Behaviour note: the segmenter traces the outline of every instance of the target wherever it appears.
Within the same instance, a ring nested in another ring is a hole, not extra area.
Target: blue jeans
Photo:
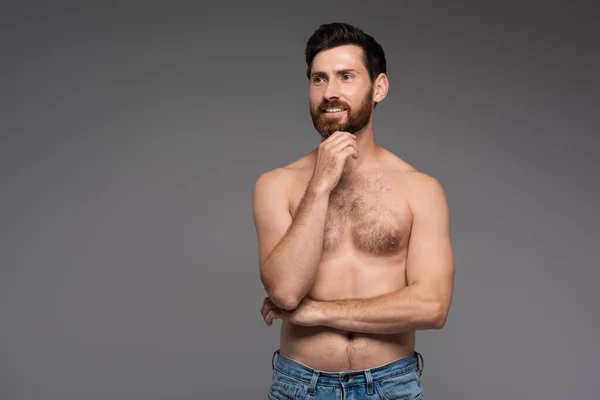
[[[424,363],[422,355],[416,351],[409,355],[380,366],[363,370],[353,370],[337,372],[327,372],[316,370],[282,355],[278,349],[273,355],[272,363],[273,373],[268,398],[272,400],[356,400],[360,399],[379,400],[423,400],[423,389],[421,383],[421,377]],[[273,361],[277,354],[277,362]]]

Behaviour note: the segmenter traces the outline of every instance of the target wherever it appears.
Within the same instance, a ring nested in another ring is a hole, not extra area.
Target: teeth
[[[335,108],[333,109],[327,109],[326,112],[340,112],[344,110],[340,108]]]

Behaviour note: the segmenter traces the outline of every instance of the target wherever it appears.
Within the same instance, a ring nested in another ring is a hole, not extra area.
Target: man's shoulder
[[[271,196],[277,193],[282,193],[287,191],[287,188],[290,181],[290,172],[284,167],[277,167],[270,170],[261,172],[256,179],[254,185],[254,197]]]
[[[310,154],[309,154],[282,166],[276,167],[266,171],[261,172],[256,179],[254,188],[255,192],[268,192],[273,193],[275,192],[289,194],[292,185],[295,181],[312,172],[311,168],[313,163],[310,160]]]
[[[393,173],[404,186],[418,191],[429,188],[441,185],[438,179],[431,175],[420,170],[395,154],[386,149],[389,159],[389,171]]]
[[[437,199],[445,202],[445,194],[441,182],[437,178],[432,175],[422,171],[390,152],[391,160],[390,169],[396,178],[395,180],[407,195],[407,197],[411,203],[419,203],[425,200]]]
[[[402,178],[406,183],[407,187],[411,189],[411,191],[415,191],[419,193],[424,191],[433,190],[437,188],[441,188],[441,184],[439,180],[435,177],[429,174],[422,171],[415,169],[410,170],[406,171],[402,174]]]
[[[256,185],[287,185],[289,184],[301,175],[312,172],[312,168],[314,165],[314,161],[311,162],[311,152],[285,165],[273,168],[269,170],[261,172],[256,179]]]
[[[421,171],[415,170],[405,172],[403,179],[409,206],[414,215],[415,212],[428,213],[434,209],[447,208],[447,198],[443,187],[441,183],[436,177]]]

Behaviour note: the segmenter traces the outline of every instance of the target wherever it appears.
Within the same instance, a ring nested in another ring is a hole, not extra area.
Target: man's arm
[[[260,278],[270,299],[280,308],[288,310],[294,309],[309,290],[314,281],[322,252],[325,219],[328,206],[328,193],[316,190],[309,184],[299,205],[293,222],[289,210],[289,181],[288,172],[282,169],[278,169],[261,174],[256,181],[253,194],[253,216],[258,239]]]
[[[310,308],[317,311],[319,321],[311,324],[322,325],[349,331],[379,334],[386,334],[429,329],[441,329],[445,324],[449,310],[452,296],[454,279],[454,259],[450,236],[450,220],[447,202],[443,189],[438,181],[427,175],[419,174],[411,191],[410,207],[413,215],[413,221],[406,263],[407,284],[405,288],[380,296],[363,299],[345,299],[333,301],[310,301]]]

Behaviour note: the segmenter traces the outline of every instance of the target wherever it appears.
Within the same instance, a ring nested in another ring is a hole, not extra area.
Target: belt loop
[[[314,370],[310,384],[309,391],[310,395],[313,396],[316,394],[316,386],[319,375],[319,371],[315,370]]]
[[[373,389],[373,382],[371,373],[370,369],[367,369],[365,372],[366,379],[367,383],[367,393],[370,395],[374,394]]]
[[[424,359],[421,353],[417,352],[416,351],[417,358],[417,362],[419,374],[419,376],[422,376],[423,371],[424,367]]]
[[[274,362],[275,356],[279,354],[280,350],[279,349],[277,350],[273,353],[272,360],[272,368],[274,371],[275,367],[275,360]]]

